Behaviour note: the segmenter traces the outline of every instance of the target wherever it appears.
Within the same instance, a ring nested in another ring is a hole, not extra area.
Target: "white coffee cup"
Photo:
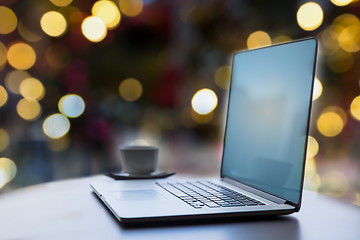
[[[122,172],[132,174],[139,174],[143,175],[152,173],[152,172],[156,171],[157,167],[158,151],[158,147],[152,146],[124,146],[120,148],[120,152],[122,168]]]

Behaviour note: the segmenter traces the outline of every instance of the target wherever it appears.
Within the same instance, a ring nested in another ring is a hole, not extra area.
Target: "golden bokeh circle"
[[[38,79],[34,78],[27,78],[23,80],[20,85],[20,92],[23,97],[27,99],[37,100],[41,100],[44,97],[45,93],[45,89],[43,85]]]
[[[249,35],[248,39],[247,40],[247,45],[248,49],[253,49],[261,47],[263,47],[271,45],[272,43],[270,36],[266,32],[262,31],[256,31]]]
[[[299,26],[303,29],[307,31],[312,31],[316,29],[322,24],[323,20],[323,11],[321,7],[318,3],[312,2],[308,2],[302,5],[301,5],[297,12],[297,21]]]
[[[107,29],[105,24],[100,18],[93,16],[89,16],[83,20],[81,27],[83,35],[90,41],[93,42],[99,42],[103,40],[106,37],[107,33]]]
[[[352,116],[355,120],[360,121],[360,96],[358,96],[354,98],[351,103],[350,107],[350,111]]]
[[[26,99],[21,99],[18,103],[16,108],[17,110],[18,115],[25,120],[29,121],[33,121],[37,120],[40,116],[42,112],[41,106],[40,105],[36,100]]]
[[[21,70],[25,70],[31,68],[34,64],[36,60],[36,54],[34,50],[31,46],[27,44],[22,42],[17,42],[19,43],[12,44],[9,48],[7,54],[8,61],[10,65],[17,69]]]
[[[8,34],[15,30],[18,22],[17,18],[14,12],[10,9],[4,6],[0,6],[0,34]]]
[[[354,1],[352,0],[331,0],[332,3],[337,6],[345,6],[351,3],[352,2]]]
[[[20,94],[20,85],[23,80],[30,77],[30,75],[28,72],[20,70],[14,70],[10,72],[5,76],[5,85],[7,88],[7,89],[16,94]]]
[[[125,100],[130,102],[138,100],[141,96],[143,92],[143,88],[140,82],[136,79],[132,78],[129,78],[122,81],[119,86],[119,95]]]
[[[338,41],[341,48],[346,51],[349,52],[353,53],[354,52],[358,52],[360,49],[360,23],[359,25],[353,26],[349,26],[343,29],[340,33],[338,37]]]
[[[332,137],[336,136],[341,133],[343,129],[345,124],[343,120],[339,114],[334,112],[325,112],[320,115],[320,116],[317,121],[317,128],[321,134],[327,137]]]
[[[1,107],[6,104],[6,103],[8,99],[8,95],[6,89],[2,86],[0,84],[0,107]]]
[[[228,89],[230,84],[231,74],[231,67],[229,66],[220,66],[216,71],[214,76],[216,85],[223,89]]]
[[[117,6],[114,2],[106,0],[96,1],[92,8],[92,14],[97,17],[98,17],[103,20],[107,28],[112,29],[113,29],[119,25],[121,17],[120,12]]]
[[[59,7],[64,7],[69,5],[72,1],[73,0],[50,0],[50,2],[51,2],[55,5]]]
[[[141,0],[119,0],[119,7],[122,13],[127,16],[132,17],[134,17],[140,14],[143,8],[143,1]]]
[[[54,11],[49,11],[43,15],[40,21],[40,24],[43,31],[48,35],[52,37],[57,37],[62,36],[65,32],[67,28],[67,24],[66,20],[64,16],[58,12]]]

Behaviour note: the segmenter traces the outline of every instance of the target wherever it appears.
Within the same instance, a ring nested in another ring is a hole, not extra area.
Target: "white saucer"
[[[163,178],[168,177],[175,174],[174,172],[168,172],[158,171],[154,171],[156,172],[152,172],[149,174],[134,174],[122,172],[118,173],[109,173],[104,175],[106,175],[113,178],[117,180],[139,179],[150,179]]]

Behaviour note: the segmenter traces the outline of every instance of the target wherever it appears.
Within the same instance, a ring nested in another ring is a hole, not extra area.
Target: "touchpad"
[[[152,200],[158,200],[163,198],[164,197],[154,190],[150,190],[135,190],[119,191],[115,191],[110,193],[118,200],[123,201],[142,201],[147,200],[145,201]]]

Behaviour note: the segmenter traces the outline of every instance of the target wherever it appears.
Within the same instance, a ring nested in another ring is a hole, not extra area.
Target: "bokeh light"
[[[193,97],[191,101],[191,103],[193,110],[197,113],[201,115],[205,115],[210,113],[216,108],[218,101],[217,95],[216,95],[214,91],[210,89],[205,88],[196,92]]]
[[[262,47],[268,46],[272,44],[271,38],[270,37],[266,32],[262,31],[257,31],[251,34],[250,34],[247,40],[247,45],[248,49],[252,49]]]
[[[50,0],[50,2],[51,2],[55,5],[59,7],[64,7],[69,5],[72,1],[73,0]]]
[[[122,13],[127,16],[132,17],[134,17],[140,14],[143,8],[143,1],[141,0],[119,0],[119,7]]]
[[[107,29],[105,24],[100,18],[93,16],[92,16],[85,18],[84,21],[83,20],[81,27],[83,35],[89,40],[93,42],[99,42],[103,40],[106,37],[107,33]]]
[[[19,33],[22,38],[29,42],[37,42],[41,40],[42,38],[43,37],[39,34],[31,30],[27,27],[20,21],[17,28]]]
[[[328,137],[333,137],[339,134],[343,130],[345,123],[341,116],[337,113],[332,111],[324,111],[320,116],[317,121],[317,127],[320,133],[325,136]]]
[[[23,80],[30,77],[30,75],[28,72],[20,70],[12,70],[14,71],[10,71],[5,77],[5,85],[9,91],[10,91],[16,94],[20,94],[20,85]]]
[[[321,81],[316,77],[315,76],[314,86],[312,99],[313,101],[317,99],[321,96],[323,89]]]
[[[299,26],[303,29],[307,31],[312,31],[316,29],[322,24],[323,20],[323,11],[320,5],[314,2],[309,2],[300,6],[297,13],[297,21]]]
[[[231,70],[230,66],[220,66],[216,71],[214,77],[216,85],[223,89],[228,89],[230,85],[231,71]]]
[[[21,99],[18,103],[16,108],[17,110],[18,115],[25,120],[29,121],[33,121],[37,120],[40,116],[42,112],[42,109],[40,105],[36,100],[26,99]]]
[[[8,132],[4,129],[0,128],[0,152],[4,151],[9,145],[10,141],[10,138]]]
[[[64,34],[67,28],[67,24],[66,20],[63,15],[58,12],[55,11],[51,11],[46,13],[42,16],[40,23],[42,30],[48,35],[52,37],[58,37]]]
[[[4,67],[7,62],[7,50],[5,46],[1,41],[0,44],[0,70]]]
[[[129,78],[122,81],[119,86],[119,93],[122,98],[130,102],[135,101],[140,98],[143,92],[143,88],[140,82],[136,79],[132,78]]]
[[[23,80],[20,85],[20,92],[23,97],[27,99],[34,100],[40,100],[44,97],[45,93],[45,89],[43,85],[38,79],[32,78],[27,78]]]
[[[43,130],[44,132],[49,138],[56,139],[60,138],[67,134],[70,129],[70,122],[67,117],[62,114],[58,113],[51,115],[46,118],[43,124]]]
[[[85,103],[83,99],[78,95],[74,94],[69,94],[64,96],[59,100],[58,107],[60,112],[68,117],[73,118],[79,117],[84,111],[85,107]]]
[[[34,64],[36,60],[36,56],[35,52],[31,46],[27,44],[22,42],[17,42],[19,43],[12,44],[9,48],[7,54],[8,61],[10,65],[17,69],[21,70],[25,70],[31,68]]]
[[[347,27],[340,32],[339,39],[338,39],[340,47],[344,50],[348,52],[358,52],[360,49],[360,24],[356,26],[351,26]]]
[[[106,0],[100,0],[102,1],[98,1],[93,5],[92,12],[93,15],[100,18],[105,24],[107,28],[112,29],[119,25],[121,17],[120,12],[117,6],[114,2]]]
[[[6,103],[8,99],[8,95],[6,89],[2,86],[0,84],[0,107],[2,107]]]
[[[360,121],[360,96],[355,97],[352,101],[350,106],[350,110],[352,117],[356,120]]]
[[[330,26],[337,27],[339,31],[339,32],[344,28],[345,28],[349,26],[355,26],[359,24],[359,20],[357,16],[349,13],[345,13],[340,15],[335,18],[332,25]]]
[[[17,25],[17,18],[14,12],[10,9],[4,6],[0,6],[0,34],[8,34],[15,30]]]
[[[17,168],[15,164],[12,160],[8,158],[3,157],[1,158],[0,159],[0,188],[2,188],[3,187],[15,177],[17,172]]]
[[[310,136],[308,136],[307,151],[306,159],[307,157],[307,159],[312,158],[314,158],[318,152],[319,150],[319,145],[317,141],[314,137]]]
[[[345,6],[351,3],[353,0],[331,0],[331,2],[337,6]]]

